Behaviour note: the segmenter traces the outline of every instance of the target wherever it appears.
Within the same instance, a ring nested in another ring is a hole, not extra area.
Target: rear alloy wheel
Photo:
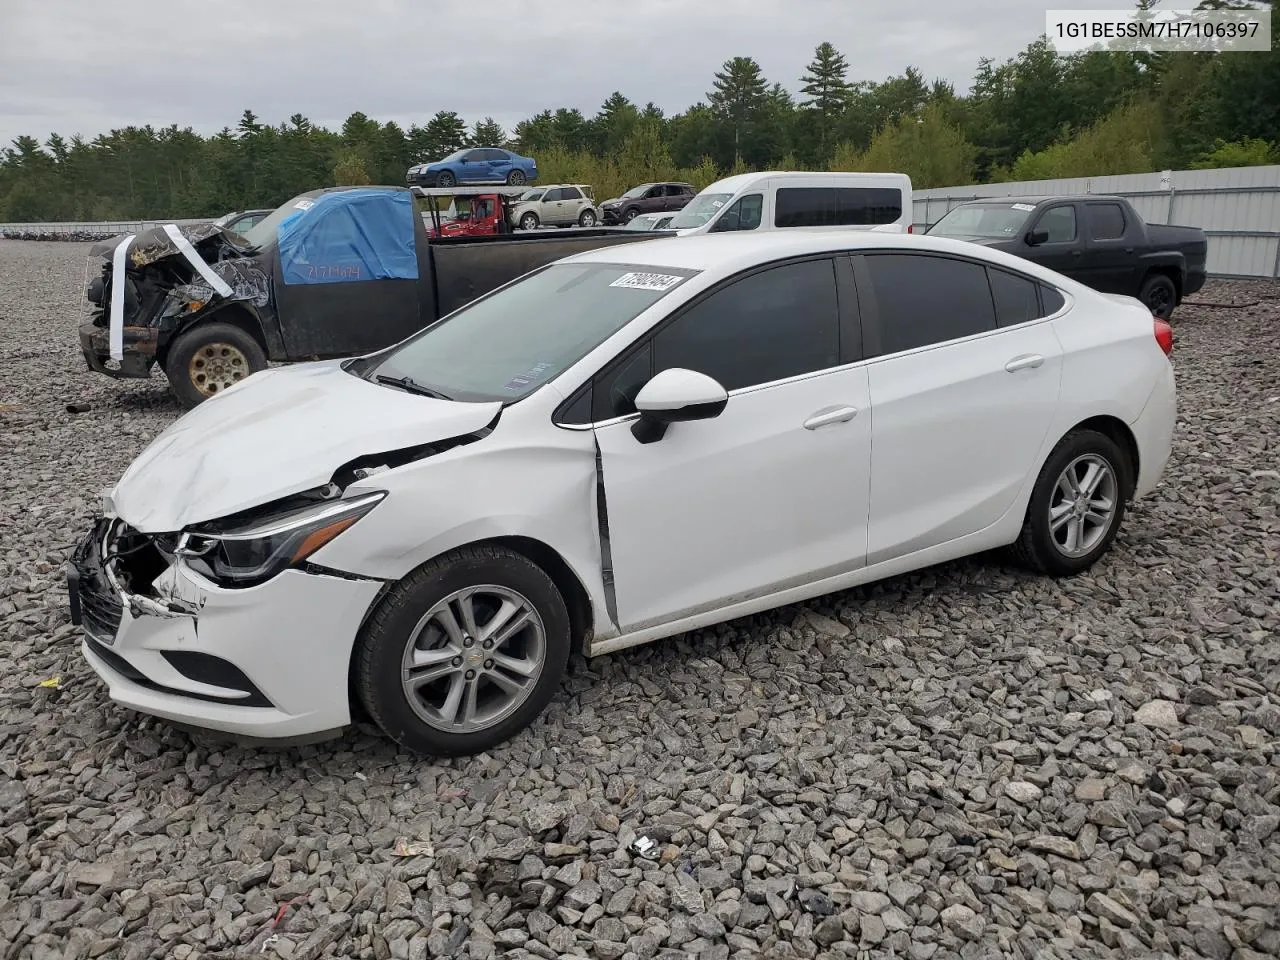
[[[527,178],[524,172],[520,170],[511,170],[507,176],[506,181],[509,185],[522,185],[526,183]]]
[[[228,323],[212,322],[198,325],[179,337],[169,349],[165,362],[165,371],[173,391],[183,406],[189,409],[222,392],[254,373],[266,369],[267,359],[261,345],[247,331]]]
[[[584,227],[592,227],[596,225],[597,219],[594,211],[588,209],[582,211],[578,219],[579,226]]]
[[[1173,282],[1166,274],[1152,274],[1145,279],[1140,290],[1139,298],[1156,317],[1167,321],[1173,313],[1177,297],[1176,288]]]
[[[1110,547],[1120,527],[1133,484],[1129,460],[1111,438],[1094,430],[1076,430],[1066,436],[1050,455],[1039,476],[1031,498],[1020,537],[1012,549],[1019,560],[1031,568],[1057,577],[1080,573],[1093,565]]]
[[[535,213],[529,212],[523,215],[520,220],[520,225],[523,230],[535,230],[539,225],[539,218]]]
[[[497,547],[462,548],[429,563],[394,588],[370,619],[358,643],[355,668],[359,697],[369,714],[388,736],[407,748],[430,756],[460,756],[481,752],[506,741],[530,724],[548,705],[563,677],[570,647],[569,616],[562,596],[544,571],[523,555]]]

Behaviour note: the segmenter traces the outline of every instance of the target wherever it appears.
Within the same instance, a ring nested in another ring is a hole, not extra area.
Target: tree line
[[[888,170],[909,173],[916,188],[1002,181],[1129,173],[1165,169],[1280,163],[1280,0],[1264,0],[1273,9],[1272,50],[1265,53],[1056,53],[1043,36],[1003,63],[981,58],[967,95],[913,67],[878,82],[851,82],[849,58],[829,42],[821,43],[792,88],[767,78],[753,57],[734,56],[715,71],[705,97],[677,115],[613,92],[592,117],[575,108],[549,108],[505,130],[490,117],[469,127],[457,113],[443,110],[408,129],[355,112],[334,132],[297,114],[273,126],[246,109],[237,125],[207,137],[181,127],[130,126],[93,137],[51,135],[45,143],[22,135],[0,153],[0,222],[210,217],[234,210],[275,206],[297,193],[323,186],[371,183],[402,184],[409,165],[436,160],[465,145],[502,145],[538,159],[541,182],[590,183],[600,200],[647,180],[683,179],[701,188],[721,176],[755,169]],[[1203,0],[1201,7],[1239,6],[1249,0]]]

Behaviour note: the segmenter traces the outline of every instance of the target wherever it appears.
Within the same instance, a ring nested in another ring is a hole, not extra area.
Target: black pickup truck
[[[313,189],[286,202],[242,234],[213,223],[193,226],[164,225],[100,242],[91,247],[86,316],[80,327],[80,346],[90,370],[116,378],[146,378],[159,365],[180,402],[189,409],[273,362],[291,362],[365,354],[390,346],[470,301],[538,267],[588,249],[649,239],[654,235],[617,228],[578,228],[555,232],[447,238],[430,237],[410,191],[399,186]]]
[[[973,200],[954,208],[925,232],[981,244],[1031,260],[1103,292],[1127,295],[1140,299],[1156,316],[1167,320],[1184,297],[1201,289],[1206,279],[1207,235],[1199,228],[1145,223],[1126,199],[1107,195],[1014,197]]]

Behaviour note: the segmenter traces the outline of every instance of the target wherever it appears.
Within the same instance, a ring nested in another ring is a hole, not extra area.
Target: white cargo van
[[[906,174],[890,173],[794,172],[771,171],[732,176],[713,183],[695,196],[665,228],[681,235],[750,230],[847,228],[883,232],[912,232],[912,183]]]

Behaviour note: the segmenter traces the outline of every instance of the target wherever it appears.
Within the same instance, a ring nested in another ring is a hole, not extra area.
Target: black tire
[[[436,182],[436,186],[440,188],[447,188],[455,186],[457,183],[456,177],[451,171],[442,171],[437,175]]]
[[[540,221],[538,215],[532,212],[527,212],[520,217],[520,228],[526,230],[532,230],[538,228]]]
[[[235,380],[241,380],[252,374],[267,369],[268,363],[264,349],[252,335],[239,327],[227,322],[207,322],[198,324],[178,337],[168,350],[164,366],[172,391],[184,408],[191,409],[217,393],[216,389],[210,390],[211,381],[202,381],[198,369],[197,354],[211,350],[224,354],[228,369]],[[242,366],[246,372],[236,376]]]
[[[506,183],[513,186],[524,185],[527,181],[526,174],[520,170],[511,170],[506,177]]]
[[[1151,274],[1144,281],[1140,289],[1139,298],[1151,311],[1154,315],[1164,320],[1169,320],[1173,313],[1177,302],[1177,291],[1174,282],[1166,274]]]
[[[630,223],[640,212],[638,209],[633,207],[624,212],[622,219],[624,223]]]
[[[598,221],[596,214],[591,209],[581,211],[578,220],[579,227],[592,227],[596,225]]]
[[[564,676],[571,645],[570,621],[566,603],[550,577],[527,557],[494,545],[459,548],[422,566],[388,593],[362,629],[354,656],[355,687],[362,704],[376,724],[393,740],[416,753],[438,757],[464,756],[482,752],[508,740],[532,723],[553,698]],[[466,733],[449,733],[425,723],[410,704],[401,682],[402,657],[416,625],[435,605],[457,591],[481,584],[501,586],[525,597],[541,619],[545,636],[543,667],[528,696],[513,712],[486,728]]]
[[[1133,467],[1126,453],[1108,436],[1089,428],[1069,432],[1057,445],[1047,459],[1036,481],[1019,538],[1012,546],[1011,551],[1016,561],[1034,571],[1056,577],[1070,576],[1088,570],[1110,548],[1123,522],[1127,504],[1134,487]],[[1105,532],[1087,553],[1074,557],[1065,552],[1050,531],[1050,505],[1060,478],[1068,467],[1083,457],[1096,457],[1107,463],[1113,471],[1116,483],[1115,507]]]

